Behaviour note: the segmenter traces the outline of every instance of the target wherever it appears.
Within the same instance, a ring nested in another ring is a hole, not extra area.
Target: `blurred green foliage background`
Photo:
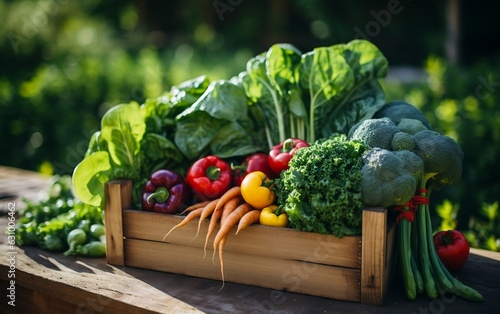
[[[132,100],[143,102],[146,98],[158,96],[173,85],[204,74],[211,79],[228,78],[244,69],[247,60],[278,42],[289,42],[305,52],[318,46],[338,44],[360,37],[372,40],[386,56],[391,67],[389,75],[383,83],[389,100],[404,99],[420,108],[436,130],[451,136],[458,141],[465,153],[463,177],[460,182],[434,194],[437,205],[436,223],[471,231],[468,238],[477,246],[500,251],[500,216],[497,211],[500,192],[500,171],[496,164],[500,149],[500,45],[499,20],[495,15],[500,7],[498,3],[474,4],[470,1],[403,1],[391,0],[335,2],[324,0],[260,0],[252,1],[234,0],[136,1],[0,0],[0,117],[1,147],[0,164],[39,171],[48,175],[71,173],[86,151],[90,135],[98,129],[101,117],[111,106]]]

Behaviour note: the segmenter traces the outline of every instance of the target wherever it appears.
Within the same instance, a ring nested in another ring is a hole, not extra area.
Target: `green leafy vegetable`
[[[156,98],[148,99],[140,106],[136,103],[118,105],[110,109],[102,118],[101,129],[92,135],[85,157],[74,170],[73,179],[76,194],[85,203],[103,207],[105,182],[117,178],[131,179],[133,183],[133,203],[140,208],[140,191],[151,173],[162,168],[172,169],[183,174],[192,162],[207,155],[216,155],[222,158],[240,157],[260,151],[267,151],[276,144],[292,137],[304,139],[310,143],[337,133],[347,133],[351,126],[364,119],[370,118],[385,102],[384,94],[377,80],[387,73],[387,61],[377,48],[368,41],[356,40],[349,43],[317,48],[304,54],[291,44],[274,44],[267,51],[249,59],[245,71],[228,80],[211,81],[204,75],[172,87],[169,91]]]
[[[44,191],[43,198],[37,201],[32,201],[24,200],[25,206],[21,211],[16,226],[16,234],[15,232],[16,243],[21,246],[37,246],[45,250],[57,252],[61,252],[66,250],[70,247],[66,240],[72,230],[91,224],[97,224],[102,225],[103,221],[102,211],[98,207],[82,203],[72,193],[70,176],[55,176],[48,190]]]
[[[123,104],[115,106],[108,111],[102,118],[100,135],[97,141],[106,144],[96,146],[90,151],[98,149],[84,158],[75,168],[73,175],[73,182],[75,193],[81,201],[91,205],[103,207],[104,197],[104,183],[109,180],[117,178],[129,178],[135,180],[140,179],[140,142],[145,132],[146,126],[138,104],[134,102],[127,104]]]
[[[336,133],[347,133],[352,126],[361,120],[369,118],[384,105],[385,95],[377,80],[386,75],[388,66],[387,60],[373,44],[364,40],[354,40],[347,44],[340,44],[327,47],[319,47],[302,54],[294,47],[288,44],[275,44],[265,53],[260,54],[248,61],[246,71],[239,74],[248,99],[261,110],[266,119],[265,124],[269,147],[290,137],[298,137],[312,143],[318,139],[327,138]]]
[[[361,230],[361,214],[363,206],[361,199],[361,169],[363,165],[362,155],[368,147],[360,142],[347,140],[346,135],[336,135],[331,138],[323,141],[317,141],[313,145],[298,150],[290,161],[288,170],[284,171],[276,182],[278,199],[279,203],[285,210],[289,218],[290,226],[299,230],[327,234],[333,234],[339,237],[346,235],[359,234]]]
[[[211,153],[221,157],[250,154],[261,148],[255,140],[254,133],[247,129],[243,128],[243,124],[249,119],[246,95],[242,88],[228,81],[222,80],[212,82],[203,95],[192,105],[176,117],[177,131],[175,135],[175,142],[180,151],[190,160],[199,158],[211,148]]]
[[[289,122],[286,118],[288,114],[288,92],[296,81],[296,68],[300,62],[301,52],[290,44],[276,44],[271,46],[267,53],[263,53],[251,59],[247,62],[246,71],[240,74],[240,78],[245,89],[245,93],[249,99],[260,107],[266,118],[265,125],[269,148],[275,144],[285,140],[289,134]]]

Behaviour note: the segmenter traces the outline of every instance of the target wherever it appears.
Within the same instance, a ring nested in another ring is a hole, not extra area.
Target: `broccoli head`
[[[415,134],[420,131],[428,129],[420,120],[407,118],[403,118],[397,125],[398,128],[403,132],[407,133],[411,135]]]
[[[411,104],[403,101],[393,101],[386,104],[374,114],[373,118],[380,118],[387,117],[397,125],[401,122],[401,120],[406,118],[419,120],[428,130],[432,129],[429,123],[425,117],[420,110]]]
[[[375,206],[386,207],[396,205],[401,205],[407,202],[414,196],[420,176],[424,173],[424,165],[421,159],[415,154],[409,150],[394,151],[378,148],[372,148],[364,153],[363,158],[364,165],[361,170],[362,176],[361,181],[362,201],[365,206]]]
[[[422,159],[425,167],[425,180],[432,178],[432,182],[441,185],[449,185],[454,183],[460,179],[462,172],[462,163],[464,154],[459,144],[453,138],[431,130],[424,130],[412,135],[415,142],[414,153]]]
[[[409,134],[405,132],[396,132],[393,137],[391,143],[391,150],[396,151],[402,150],[406,150],[413,151],[415,146],[415,142],[412,136]]]
[[[348,137],[352,140],[359,140],[367,145],[372,148],[377,147],[390,150],[391,148],[391,144],[394,134],[400,131],[396,125],[388,118],[380,118],[378,119],[366,119],[362,121],[358,124],[354,126],[351,132],[349,132],[350,136]]]

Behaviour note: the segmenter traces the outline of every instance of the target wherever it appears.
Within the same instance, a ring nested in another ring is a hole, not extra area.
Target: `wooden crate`
[[[289,228],[282,228],[253,225],[242,231],[237,236],[233,231],[228,237],[224,252],[224,272],[226,281],[335,299],[375,305],[381,305],[390,283],[393,265],[396,224],[387,224],[387,210],[382,208],[368,208],[363,210],[362,225],[362,236],[347,236],[340,239],[334,236],[299,231]],[[210,240],[205,258],[203,249],[209,221],[203,221],[199,235],[193,240],[198,223],[194,221],[183,227],[175,230],[163,241],[164,234],[184,218],[182,216],[170,215],[134,210],[131,203],[131,182],[127,180],[114,180],[106,183],[106,204],[105,215],[107,254],[107,262],[113,265],[135,267],[187,275],[217,280],[221,280],[221,275],[218,256],[212,262],[213,249]]]

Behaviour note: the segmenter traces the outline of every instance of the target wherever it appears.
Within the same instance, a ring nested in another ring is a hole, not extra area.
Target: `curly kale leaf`
[[[363,165],[362,154],[369,148],[359,141],[347,140],[346,135],[335,135],[329,139],[315,143],[309,147],[298,150],[290,162],[289,169],[283,172],[277,182],[278,198],[289,218],[290,226],[299,230],[327,234],[332,234],[338,237],[346,235],[359,234],[361,230],[361,221],[363,205],[361,199],[361,169]]]

